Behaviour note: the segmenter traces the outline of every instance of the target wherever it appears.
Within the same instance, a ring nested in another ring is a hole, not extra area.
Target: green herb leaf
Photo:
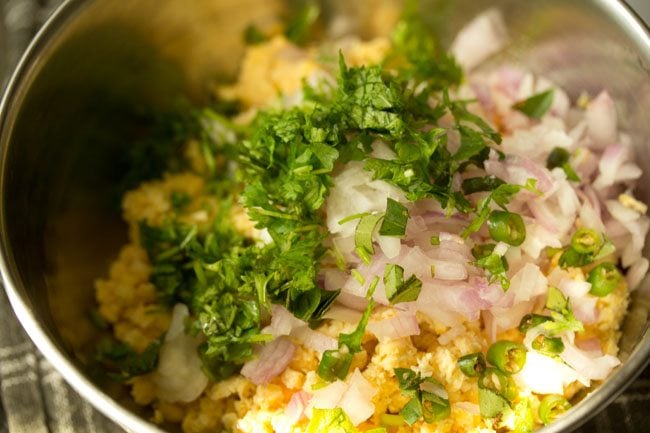
[[[383,236],[403,236],[405,235],[409,214],[408,209],[400,203],[390,198],[387,198],[387,203],[385,215],[379,230],[379,234]]]
[[[355,231],[355,250],[358,256],[362,259],[364,263],[369,264],[374,253],[373,236],[376,227],[384,215],[380,213],[381,214],[372,214],[361,217]]]
[[[162,338],[154,341],[148,345],[142,353],[137,353],[129,344],[108,340],[104,340],[97,346],[97,360],[108,373],[111,378],[122,381],[154,371],[157,366],[159,353],[162,342]]]
[[[403,302],[411,302],[417,300],[423,283],[414,275],[410,276],[405,282],[403,277],[404,273],[404,269],[400,266],[395,264],[387,264],[385,268],[383,280],[387,297],[391,305]]]
[[[342,408],[324,409],[314,408],[311,418],[306,430],[306,433],[361,433],[361,431],[354,426],[347,415]],[[386,429],[382,428],[375,428],[377,429],[366,430],[365,433],[386,433]]]
[[[304,44],[308,39],[310,33],[320,14],[320,7],[314,2],[308,2],[308,4],[301,9],[292,17],[288,21],[285,31],[285,36],[291,41],[297,44]]]
[[[549,90],[536,94],[528,98],[513,105],[513,108],[523,113],[533,119],[540,119],[549,109],[552,105],[554,97],[554,89],[549,89]]]

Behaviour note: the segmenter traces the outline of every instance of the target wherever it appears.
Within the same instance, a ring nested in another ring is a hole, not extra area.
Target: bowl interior
[[[154,133],[155,117],[176,111],[186,100],[198,104],[205,101],[212,83],[233,76],[242,53],[242,30],[251,22],[263,25],[280,17],[287,5],[280,1],[234,0],[129,0],[70,0],[37,39],[10,84],[0,116],[0,141],[1,233],[7,289],[14,300],[32,313],[20,317],[29,332],[48,344],[46,353],[58,353],[55,362],[69,380],[89,379],[131,408],[126,398],[86,368],[98,333],[87,317],[94,304],[93,280],[107,273],[109,263],[126,240],[125,225],[120,221],[119,195],[136,180],[123,180],[132,169],[128,155]],[[616,101],[623,127],[634,139],[638,163],[645,171],[637,196],[650,204],[650,154],[646,143],[650,128],[645,116],[650,110],[650,44],[648,35],[618,1],[548,0],[525,2],[517,0],[423,0],[422,14],[445,42],[474,15],[491,6],[503,11],[513,42],[493,63],[505,61],[523,65],[560,83],[574,100],[583,90],[593,94],[607,88]],[[626,365],[599,391],[548,431],[557,431],[580,422],[626,383],[645,361],[650,350],[648,327],[650,286],[646,284],[635,293],[621,346]],[[382,3],[396,18],[401,2],[389,0],[368,0],[357,2],[323,1],[324,20],[337,23],[336,32],[349,31],[368,37],[387,32],[387,28],[374,26],[371,13]],[[145,424],[124,412],[108,414],[126,425],[140,428]],[[77,370],[64,367],[62,359],[76,366]]]

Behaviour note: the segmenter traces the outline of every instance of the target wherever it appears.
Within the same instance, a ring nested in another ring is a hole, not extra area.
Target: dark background
[[[61,0],[0,0],[0,88],[3,86],[11,69],[19,59],[22,52],[36,32]],[[610,405],[599,413],[576,433],[596,432],[601,433],[650,432],[650,366],[640,376],[629,388]],[[650,0],[630,0],[628,1],[646,21],[650,23]],[[0,404],[0,433],[11,433],[6,421],[7,415],[5,411],[6,403]]]

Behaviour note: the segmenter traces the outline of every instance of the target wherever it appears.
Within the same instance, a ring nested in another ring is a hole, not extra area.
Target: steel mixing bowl
[[[53,16],[29,48],[10,81],[0,105],[0,207],[1,267],[5,287],[18,318],[41,351],[77,391],[118,424],[137,432],[160,432],[127,399],[88,371],[86,361],[97,334],[86,318],[93,304],[93,280],[104,273],[126,236],[113,193],[129,163],[123,157],[136,136],[146,135],[150,118],[142,113],[170,111],[181,94],[200,105],[214,77],[230,76],[235,72],[242,53],[241,32],[249,22],[263,23],[286,7],[279,1],[227,0],[68,0]],[[583,91],[594,93],[606,87],[617,101],[624,128],[634,138],[638,163],[645,171],[637,195],[650,204],[650,121],[650,34],[623,2],[612,0],[424,0],[422,12],[446,40],[477,13],[492,5],[502,10],[514,42],[498,60],[519,63],[560,83],[574,99]],[[646,365],[650,351],[649,325],[650,280],[634,293],[621,344],[622,364],[606,382],[544,432],[571,431],[611,401]],[[325,20],[366,36],[388,30],[372,27],[371,15],[380,0],[353,1],[324,1]]]

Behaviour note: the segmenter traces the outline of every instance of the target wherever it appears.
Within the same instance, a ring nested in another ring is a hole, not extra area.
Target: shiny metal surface
[[[237,0],[68,0],[40,33],[15,72],[0,105],[0,228],[3,279],[16,313],[38,347],[76,389],[110,417],[133,432],[159,432],[121,393],[90,375],[84,367],[88,350],[98,336],[85,316],[93,301],[93,278],[103,275],[125,237],[113,189],[126,169],[123,155],[135,136],[146,134],[148,118],[142,113],[171,110],[181,94],[198,103],[205,100],[215,79],[234,74],[241,54],[241,30],[251,21],[263,24],[278,15],[284,6],[278,1]],[[650,35],[623,3],[615,0],[456,0],[423,0],[423,12],[446,40],[473,15],[492,5],[503,11],[514,42],[505,54],[494,60],[521,63],[558,81],[574,96],[584,90],[594,92],[606,87],[614,96],[624,117],[623,125],[637,144],[637,157],[645,172],[638,195],[650,204],[650,121]],[[615,397],[647,362],[650,351],[649,311],[650,285],[648,280],[634,295],[621,346],[625,363],[610,379],[546,432],[570,431]],[[398,8],[399,0],[368,0],[356,2],[327,1],[327,18],[338,21],[337,26],[369,36],[388,29],[373,27],[370,15],[380,2]]]

